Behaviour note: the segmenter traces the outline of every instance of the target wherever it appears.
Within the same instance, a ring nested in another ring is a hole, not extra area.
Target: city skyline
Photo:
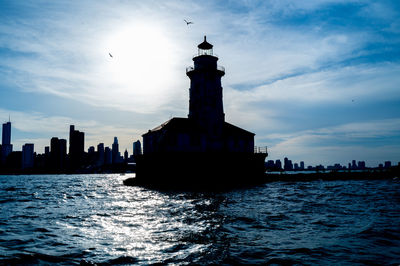
[[[133,151],[130,155],[126,148],[123,154],[119,149],[118,138],[116,135],[111,147],[105,146],[103,142],[98,143],[97,146],[89,146],[86,151],[84,147],[85,137],[85,133],[75,129],[75,125],[70,125],[69,140],[53,137],[49,141],[49,145],[44,147],[44,152],[34,152],[34,143],[26,143],[22,146],[22,150],[12,150],[12,143],[10,142],[11,132],[11,122],[9,121],[3,124],[2,135],[2,142],[0,145],[0,166],[7,167],[6,160],[7,156],[14,152],[22,153],[21,165],[14,169],[18,171],[18,167],[22,169],[47,169],[40,165],[43,156],[49,156],[48,160],[52,166],[46,170],[67,170],[67,160],[70,168],[77,169],[83,165],[82,162],[88,163],[86,158],[81,157],[89,155],[95,158],[91,166],[100,166],[125,163],[134,161],[134,156],[142,154],[141,141],[139,140],[132,142]],[[326,170],[330,171],[345,170],[388,169],[393,166],[400,165],[400,162],[393,161],[385,161],[375,165],[366,165],[365,161],[360,161],[353,159],[344,165],[338,163],[334,163],[330,165],[316,164],[315,165],[307,164],[303,161],[294,162],[285,157],[282,162],[279,158],[275,160],[265,159],[265,166],[267,171],[310,171]],[[254,147],[256,153],[256,149],[264,151],[264,147]],[[11,160],[15,163],[15,157]],[[266,153],[268,148],[265,148]]]
[[[296,3],[285,1],[244,2],[234,1],[219,3],[212,1],[179,3],[175,1],[149,2],[90,3],[83,1],[33,2],[5,1],[0,14],[0,53],[3,59],[0,63],[0,122],[7,122],[10,114],[14,129],[12,135],[13,150],[21,150],[24,143],[35,143],[35,152],[42,153],[53,136],[68,140],[68,125],[73,125],[85,132],[85,150],[103,141],[107,147],[112,145],[114,136],[118,136],[120,151],[128,150],[132,155],[132,142],[139,139],[147,130],[171,117],[187,117],[189,81],[185,75],[185,67],[192,64],[193,47],[206,35],[216,47],[215,53],[219,55],[227,73],[223,80],[225,109],[229,121],[256,133],[255,140],[257,146],[268,146],[269,154],[267,160],[288,157],[311,165],[340,163],[344,166],[353,159],[365,161],[367,165],[374,166],[385,161],[400,162],[400,82],[399,45],[400,33],[399,6],[396,2],[352,1],[331,0]],[[195,22],[187,26],[183,19]]]

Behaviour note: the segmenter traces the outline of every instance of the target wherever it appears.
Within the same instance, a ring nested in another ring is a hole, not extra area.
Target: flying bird
[[[187,21],[186,19],[183,20],[186,22],[187,26],[190,24],[194,24],[195,23],[191,21]]]
[[[110,52],[109,55],[112,59],[113,57],[113,56]]]

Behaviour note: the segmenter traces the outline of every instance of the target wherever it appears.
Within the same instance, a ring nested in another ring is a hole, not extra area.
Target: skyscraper
[[[22,169],[32,168],[34,165],[34,144],[24,144],[22,148]]]
[[[136,156],[142,154],[141,142],[138,139],[137,141],[133,143],[133,155]]]
[[[105,147],[105,152],[104,150],[105,158],[105,164],[108,165],[112,164],[112,153],[110,148],[109,147]]]
[[[2,145],[12,144],[11,143],[11,122],[7,122],[3,124],[2,129]]]
[[[11,137],[11,123],[10,121],[5,123],[2,126],[2,143],[1,156],[2,162],[5,162],[6,159],[9,154],[11,154],[12,150]]]
[[[62,170],[65,168],[66,148],[66,140],[64,139],[58,139],[57,137],[53,137],[51,140],[51,149],[50,156],[51,168],[58,171]]]
[[[119,148],[118,141],[117,137],[114,137],[114,143],[112,145],[112,163],[117,163],[119,158]]]
[[[104,165],[105,161],[105,154],[104,147],[104,143],[99,143],[97,146],[97,155],[98,153],[97,161],[97,165],[100,166]]]
[[[73,169],[79,168],[83,162],[84,152],[84,132],[81,132],[75,129],[74,125],[70,125],[69,142],[69,147],[70,167]]]

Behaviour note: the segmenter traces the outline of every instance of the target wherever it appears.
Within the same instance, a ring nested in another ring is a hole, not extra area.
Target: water
[[[249,189],[217,193],[162,192],[136,187],[123,186],[122,181],[129,176],[111,175],[77,175],[39,176],[0,176],[0,264],[147,264],[163,263],[180,264],[263,264],[343,264],[360,265],[372,263],[399,265],[400,258],[400,182],[396,180],[351,181],[276,182]]]

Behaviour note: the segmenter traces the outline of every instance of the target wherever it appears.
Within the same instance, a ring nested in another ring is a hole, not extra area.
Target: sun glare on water
[[[171,79],[175,61],[172,42],[167,38],[162,29],[155,26],[143,24],[135,24],[121,29],[108,37],[105,47],[108,49],[109,57],[106,65],[109,84],[112,84],[114,93],[122,96],[142,97],[144,101],[151,99],[152,103],[159,101],[168,93],[168,84],[172,83]]]

